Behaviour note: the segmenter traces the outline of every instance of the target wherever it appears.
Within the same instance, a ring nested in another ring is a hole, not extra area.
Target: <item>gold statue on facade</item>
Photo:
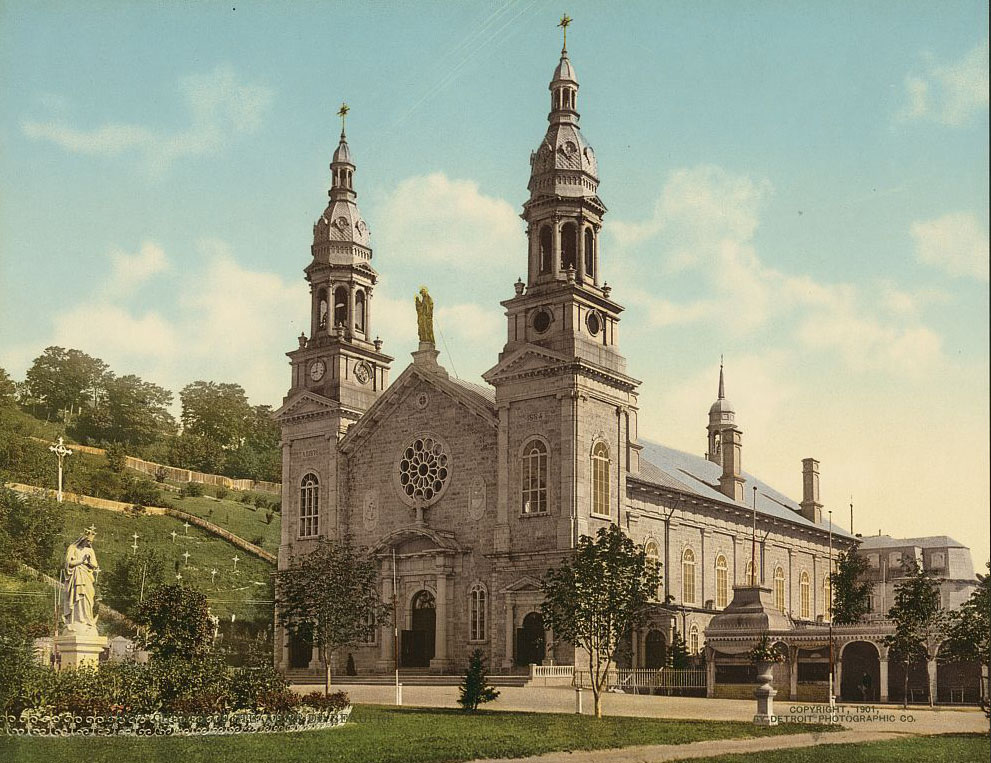
[[[414,298],[417,315],[417,321],[418,337],[420,342],[434,344],[433,319],[433,301],[428,292],[426,286],[420,286],[419,295]]]

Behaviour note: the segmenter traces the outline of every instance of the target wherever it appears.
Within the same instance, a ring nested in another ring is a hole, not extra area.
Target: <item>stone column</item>
[[[348,333],[353,336],[356,334],[355,310],[355,284],[352,280],[348,285],[348,317],[347,321]]]
[[[798,659],[799,651],[797,647],[790,647],[789,652],[790,674],[789,699],[792,701],[798,701]]]
[[[577,259],[576,267],[577,271],[577,279],[579,283],[583,283],[585,275],[585,253],[584,220],[579,217],[578,224]]]
[[[879,661],[879,701],[883,703],[888,701],[888,658],[881,658]]]
[[[319,645],[313,644],[311,651],[311,659],[308,668],[313,670],[322,668],[322,664]]]
[[[511,594],[507,593],[505,597],[505,654],[502,665],[503,669],[510,669],[513,667],[515,619],[515,610],[511,598]]]
[[[552,270],[555,278],[560,278],[562,274],[561,252],[561,242],[560,221],[555,218],[552,227],[553,234],[552,257],[553,257]]]
[[[430,670],[443,671],[449,667],[447,648],[447,627],[448,623],[447,602],[447,571],[441,566],[436,575],[436,604],[435,637],[435,650],[434,657],[430,662]],[[443,566],[443,558],[437,563]]]
[[[833,695],[838,698],[841,697],[842,673],[842,663],[841,656],[842,650],[838,650],[838,652],[835,656],[834,671],[834,676]]]
[[[705,649],[706,655],[706,697],[714,697],[715,677],[715,652],[712,648],[707,646]]]
[[[364,290],[365,296],[364,337],[367,341],[371,341],[372,334],[371,329],[370,315],[371,291],[368,287]]]

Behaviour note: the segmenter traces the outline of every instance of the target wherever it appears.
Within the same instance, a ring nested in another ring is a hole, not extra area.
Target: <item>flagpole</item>
[[[828,608],[829,624],[829,703],[831,707],[835,704],[834,685],[834,665],[833,642],[832,603],[832,579],[831,581],[832,567],[833,534],[832,527],[831,510],[829,510],[829,560],[827,574],[829,597],[825,604]]]
[[[756,586],[757,573],[756,562],[756,512],[757,490],[756,484],[753,488],[753,523],[752,546],[752,557],[751,562],[752,566],[751,575],[751,587]]]

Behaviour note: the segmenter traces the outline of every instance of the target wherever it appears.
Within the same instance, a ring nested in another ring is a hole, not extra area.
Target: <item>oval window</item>
[[[590,312],[587,316],[586,323],[589,333],[594,336],[598,334],[602,327],[600,318],[596,312]]]
[[[552,320],[549,311],[541,309],[536,314],[533,320],[533,328],[539,333],[543,333],[549,329]]]

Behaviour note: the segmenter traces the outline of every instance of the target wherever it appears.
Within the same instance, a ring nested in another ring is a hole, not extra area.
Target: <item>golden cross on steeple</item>
[[[558,26],[562,28],[563,32],[563,45],[562,52],[566,52],[567,32],[567,28],[571,23],[574,20],[566,14],[563,14]]]
[[[341,106],[337,114],[341,118],[342,122],[342,136],[344,135],[345,129],[345,125],[346,117],[350,109],[350,108],[346,102],[342,102]]]

